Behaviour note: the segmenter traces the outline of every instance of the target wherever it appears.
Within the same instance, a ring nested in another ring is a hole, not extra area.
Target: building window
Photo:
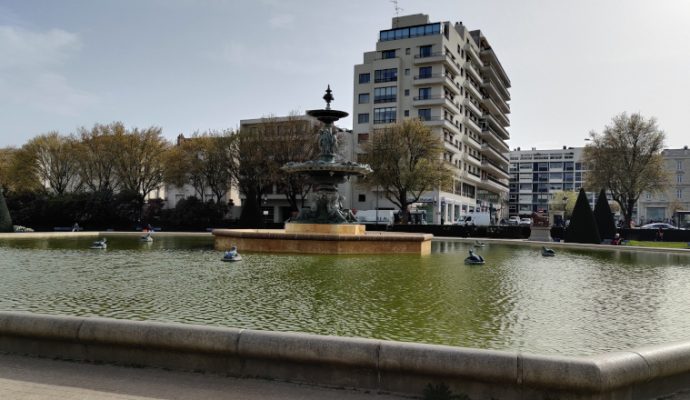
[[[410,89],[405,89],[404,91],[404,95],[407,96],[409,96],[410,91],[408,90]]]
[[[418,115],[419,119],[423,121],[427,121],[431,120],[431,109],[419,109],[418,111]]]
[[[404,115],[405,117],[409,117],[409,110],[404,110]]]
[[[397,86],[389,86],[387,87],[380,87],[374,89],[374,103],[378,103],[395,102],[397,99]]]
[[[384,82],[388,82],[397,81],[397,68],[389,68],[391,69],[387,69],[377,70],[375,72],[375,83]]]
[[[431,98],[431,88],[427,87],[428,88],[419,88],[417,101],[418,100],[422,100],[429,99]]]
[[[359,194],[358,197],[358,202],[365,202],[366,200],[366,195],[364,194]]]
[[[646,194],[645,192],[645,199],[647,200],[651,200],[652,196],[651,193],[647,192]]]
[[[442,30],[441,27],[441,23],[433,23],[419,26],[400,28],[380,31],[380,41],[384,41],[397,40],[422,36],[440,34]]]
[[[410,48],[406,48],[405,50],[405,54],[408,55],[410,55],[411,50]]]
[[[360,84],[369,83],[370,81],[370,73],[360,73],[359,76],[359,82]]]
[[[369,123],[369,113],[361,113],[359,114],[358,115],[358,123],[362,124],[363,123]]]
[[[677,189],[676,196],[677,199],[682,199],[682,189]]]
[[[387,107],[383,108],[374,108],[374,124],[392,123],[396,122],[396,107]]]
[[[680,184],[682,183],[682,176],[683,175],[679,174],[677,176],[677,183]]]
[[[410,74],[410,69],[408,68],[407,67],[404,71],[404,75],[407,76],[411,75]]]
[[[381,51],[381,57],[382,59],[386,59],[395,58],[396,56],[396,50],[383,50],[385,51]]]
[[[677,169],[678,171],[682,171],[683,169],[682,164],[682,160],[677,160]]]
[[[430,45],[426,45],[424,46],[420,46],[419,49],[419,58],[424,58],[432,56],[432,46]]]
[[[369,103],[370,97],[369,93],[360,93],[358,97],[358,103],[360,104],[364,104]]]
[[[358,143],[359,144],[363,143],[369,140],[369,133],[360,133],[357,135]]]
[[[421,79],[430,78],[432,74],[432,68],[431,66],[427,66],[425,67],[420,67],[419,70],[419,79]]]

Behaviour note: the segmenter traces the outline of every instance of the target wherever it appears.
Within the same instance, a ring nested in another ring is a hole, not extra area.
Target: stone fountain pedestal
[[[289,162],[280,169],[291,174],[302,174],[308,176],[314,188],[311,206],[303,208],[298,215],[281,230],[235,229],[217,229],[212,232],[215,237],[215,249],[226,250],[234,246],[243,251],[287,253],[342,254],[412,253],[417,254],[430,254],[432,234],[420,234],[377,232],[367,233],[364,225],[357,224],[354,215],[348,210],[342,208],[342,197],[338,194],[337,185],[344,182],[350,176],[363,176],[373,171],[368,165],[349,161],[338,160],[338,142],[333,123],[339,119],[348,115],[345,111],[331,110],[330,102],[334,99],[329,85],[324,98],[327,104],[326,109],[310,110],[306,113],[316,118],[324,124],[319,134],[318,142],[320,153],[319,159],[302,162]]]
[[[287,224],[292,231],[285,229],[217,229],[212,232],[215,238],[215,249],[220,250],[226,250],[236,245],[241,251],[254,252],[287,253],[318,254],[416,254],[425,255],[430,254],[433,235],[426,234],[378,232],[344,233],[316,233],[318,229],[330,226],[336,229],[351,229],[343,227],[365,227],[361,225],[331,224]],[[300,225],[297,232],[292,229]]]

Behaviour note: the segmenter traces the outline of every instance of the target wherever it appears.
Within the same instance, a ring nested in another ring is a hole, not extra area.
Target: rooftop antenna
[[[398,23],[397,19],[399,16],[400,11],[404,11],[403,10],[400,6],[399,8],[398,0],[389,0],[390,2],[394,4],[394,8],[396,15],[396,17],[394,25],[395,25],[394,28],[396,28]]]

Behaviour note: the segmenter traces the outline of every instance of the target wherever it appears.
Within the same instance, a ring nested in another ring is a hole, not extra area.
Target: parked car
[[[531,218],[521,218],[519,222],[519,225],[524,226],[531,226],[533,221],[532,220]]]
[[[680,229],[682,230],[684,228],[679,228],[670,224],[666,223],[650,223],[652,224],[647,224],[640,227],[638,228],[643,229],[652,229],[656,230],[660,229],[664,230],[667,229]]]
[[[510,216],[508,220],[508,225],[519,225],[520,221],[520,217],[518,216]]]

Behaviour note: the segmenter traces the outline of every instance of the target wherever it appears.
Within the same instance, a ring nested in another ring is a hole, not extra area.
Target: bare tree
[[[586,186],[592,192],[604,187],[611,193],[612,197],[620,206],[624,218],[625,226],[630,227],[634,207],[642,192],[656,192],[663,189],[668,181],[661,153],[664,145],[665,134],[657,126],[655,118],[646,119],[638,113],[631,114],[623,113],[613,118],[612,125],[606,127],[602,133],[590,132],[591,144],[585,146],[583,160],[587,165]]]
[[[318,144],[316,138],[321,124],[304,118],[293,112],[290,116],[283,118],[267,117],[257,126],[268,165],[271,182],[276,185],[278,191],[284,194],[292,211],[297,211],[303,207],[306,199],[312,188],[308,177],[300,174],[289,174],[282,170],[282,166],[289,162],[301,162],[316,159],[319,153]]]
[[[93,192],[113,192],[118,188],[119,184],[116,173],[116,162],[117,154],[112,150],[116,142],[115,137],[118,135],[123,136],[126,130],[124,126],[121,122],[115,122],[107,125],[95,124],[90,130],[82,127],[79,131],[81,140],[77,145],[78,154],[77,160],[82,181],[87,188]]]
[[[136,128],[131,131],[115,132],[112,151],[116,155],[114,163],[121,190],[137,194],[139,203],[143,205],[145,196],[150,192],[161,186],[163,180],[164,156],[169,147],[169,143],[162,137],[160,127],[152,127],[141,130]]]
[[[50,191],[56,194],[63,194],[70,191],[77,191],[82,187],[82,183],[78,168],[77,156],[77,141],[73,137],[62,136],[56,131],[34,137],[18,151],[16,162],[24,167],[25,172],[40,182]]]
[[[440,138],[436,135],[418,119],[408,119],[400,123],[377,131],[372,134],[370,140],[363,145],[363,158],[372,168],[374,172],[361,179],[362,184],[370,188],[381,188],[386,198],[399,207],[403,215],[402,223],[407,223],[407,211],[410,204],[417,202],[423,193],[439,187],[446,186],[452,181],[452,173],[446,166],[442,158],[443,150],[443,145]]]
[[[165,181],[180,187],[186,184],[190,184],[198,195],[201,200],[205,201],[205,192],[207,188],[211,190],[217,204],[221,203],[222,199],[229,191],[233,182],[233,174],[237,163],[233,153],[232,132],[228,131],[219,132],[215,131],[210,131],[200,135],[196,133],[190,138],[183,140],[171,149],[165,159]]]

